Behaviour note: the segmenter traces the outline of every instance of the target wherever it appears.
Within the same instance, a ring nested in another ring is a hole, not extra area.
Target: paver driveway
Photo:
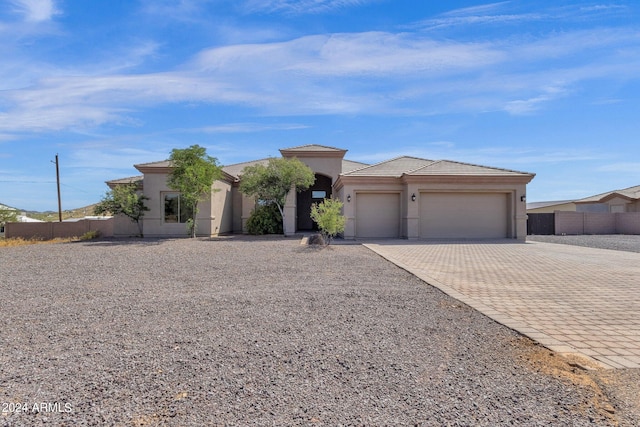
[[[367,247],[394,263],[499,322],[528,336],[550,349],[560,353],[576,353],[597,360],[602,366],[610,368],[640,368],[640,253],[634,253],[537,242],[517,243],[510,240],[475,242],[411,242],[395,240],[367,243]]]

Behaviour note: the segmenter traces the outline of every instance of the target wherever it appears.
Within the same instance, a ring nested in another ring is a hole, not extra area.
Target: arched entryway
[[[317,174],[315,176],[316,179],[313,185],[308,189],[297,194],[297,230],[302,231],[308,231],[317,230],[317,225],[311,218],[310,214],[312,204],[321,202],[325,198],[330,198],[332,193],[332,178],[323,175]]]

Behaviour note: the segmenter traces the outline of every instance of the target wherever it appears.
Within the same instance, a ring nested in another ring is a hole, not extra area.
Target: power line
[[[21,183],[40,184],[53,184],[57,182],[55,181],[28,181],[8,180],[0,180],[0,182],[7,183],[18,183],[23,184]]]

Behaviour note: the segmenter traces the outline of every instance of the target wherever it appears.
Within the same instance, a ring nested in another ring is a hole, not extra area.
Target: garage
[[[400,193],[357,193],[356,198],[356,237],[361,238],[396,238],[400,237]]]
[[[506,238],[508,234],[508,195],[504,193],[483,193],[461,192],[450,193],[424,192],[420,194],[420,237],[430,239],[479,239]]]

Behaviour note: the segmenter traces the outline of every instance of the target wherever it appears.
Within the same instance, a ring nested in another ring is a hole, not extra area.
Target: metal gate
[[[527,221],[527,235],[555,235],[555,213],[529,213]]]

